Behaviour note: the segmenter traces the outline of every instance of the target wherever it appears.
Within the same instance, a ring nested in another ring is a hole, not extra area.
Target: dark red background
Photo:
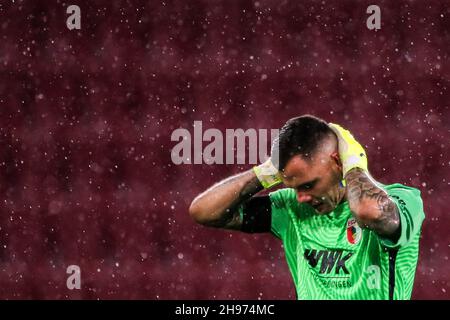
[[[421,189],[426,213],[418,269],[413,298],[450,298],[449,251],[450,240],[448,207],[450,176],[449,138],[450,116],[449,74],[450,10],[447,1],[244,1],[72,1],[2,1],[0,11],[0,298],[20,299],[24,298],[225,299],[294,299],[294,289],[280,243],[269,235],[248,235],[197,227],[188,216],[187,207],[195,195],[216,181],[251,166],[215,165],[173,165],[170,158],[172,130],[181,127],[191,130],[194,120],[202,120],[205,128],[279,128],[288,118],[309,112],[349,128],[368,150],[371,173],[383,183],[401,182]],[[367,5],[379,4],[382,16],[382,29],[376,32],[366,29]],[[82,30],[66,29],[66,7],[72,3],[81,6]],[[73,263],[81,267],[82,289],[71,291],[66,288],[66,268]]]

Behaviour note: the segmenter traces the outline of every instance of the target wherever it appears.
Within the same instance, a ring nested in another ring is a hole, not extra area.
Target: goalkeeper
[[[189,210],[190,214],[197,222],[207,226],[229,229],[250,233],[271,233],[283,242],[286,258],[296,289],[297,299],[410,299],[417,265],[421,225],[424,218],[423,206],[419,190],[399,184],[384,185],[374,180],[369,173],[366,154],[363,148],[348,131],[335,124],[329,124],[315,117],[307,115],[291,119],[284,125],[272,147],[271,160],[250,170],[224,180],[214,185],[194,199]],[[281,183],[286,187],[264,196],[255,195],[262,190],[271,188]]]

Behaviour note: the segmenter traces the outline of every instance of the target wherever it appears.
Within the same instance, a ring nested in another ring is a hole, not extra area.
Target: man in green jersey
[[[283,242],[286,259],[294,281],[298,299],[410,299],[413,285],[418,256],[421,225],[424,218],[423,206],[419,190],[399,184],[384,185],[374,180],[368,172],[367,157],[363,148],[348,131],[335,124],[329,124],[318,118],[308,115],[291,119],[284,125],[272,148],[271,159],[261,165],[216,184],[195,198],[190,207],[190,214],[199,224],[251,233],[270,232]],[[263,196],[255,195],[261,190],[271,188],[281,183],[287,187]]]

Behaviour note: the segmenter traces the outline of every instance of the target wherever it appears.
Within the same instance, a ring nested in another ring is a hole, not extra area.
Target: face
[[[296,189],[297,195],[297,200],[302,203],[306,203],[312,206],[318,214],[326,214],[332,211],[340,202],[345,192],[345,188],[339,185],[342,178],[342,171],[338,154],[333,150],[319,150],[315,156],[308,160],[299,155],[295,156],[290,159],[282,172],[282,176],[283,182],[287,187]]]

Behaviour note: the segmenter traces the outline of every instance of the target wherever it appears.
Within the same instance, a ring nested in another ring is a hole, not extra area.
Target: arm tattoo
[[[255,176],[255,178],[247,182],[243,187],[233,203],[221,216],[219,220],[211,221],[209,225],[213,227],[216,227],[232,229],[239,229],[242,223],[238,207],[247,200],[257,193],[263,189],[258,179]],[[221,182],[220,185],[225,185],[231,183],[240,178],[239,176],[234,176]]]
[[[370,207],[378,211],[376,215],[378,218],[373,221],[364,221],[365,225],[380,235],[394,239],[398,237],[399,225],[399,215],[397,207],[385,191],[378,187],[374,181],[361,169],[352,169],[347,173],[345,178],[347,183],[347,198],[350,204],[356,205],[363,202],[366,203],[374,203]]]
[[[254,177],[254,178],[245,183],[240,192],[238,197],[235,202],[240,203],[248,199],[263,189],[262,185],[256,177]],[[231,183],[236,181],[237,180],[241,179],[241,175],[237,175],[224,180],[217,185],[219,186],[223,186]]]

